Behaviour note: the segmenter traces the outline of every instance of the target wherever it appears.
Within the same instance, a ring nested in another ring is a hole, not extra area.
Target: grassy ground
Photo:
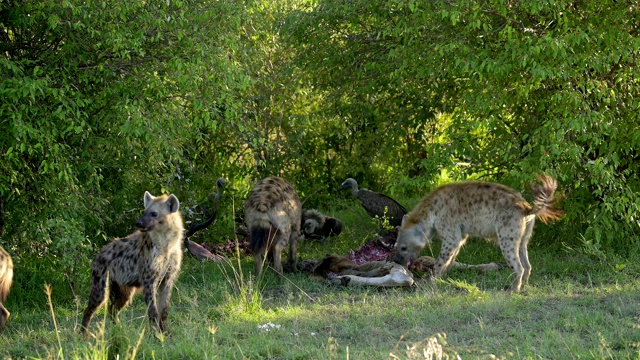
[[[533,268],[530,286],[521,294],[508,294],[501,290],[512,281],[510,271],[505,269],[483,275],[473,270],[455,270],[432,286],[422,279],[413,288],[347,288],[329,285],[310,279],[304,274],[288,274],[283,281],[269,273],[257,284],[247,275],[252,269],[252,259],[233,260],[230,264],[205,263],[187,256],[173,298],[169,320],[170,334],[165,339],[147,325],[145,306],[140,296],[122,313],[118,325],[104,319],[104,311],[99,312],[91,327],[96,336],[86,341],[77,334],[88,288],[75,305],[59,306],[53,304],[55,320],[48,308],[16,308],[16,299],[5,304],[14,313],[7,329],[0,337],[0,358],[52,358],[239,359],[348,359],[425,358],[425,349],[467,359],[486,358],[543,359],[640,359],[640,266],[633,260],[606,261],[560,246],[542,246],[534,238],[529,250]],[[325,243],[301,243],[301,258],[319,258],[330,252],[345,253],[351,248],[355,249],[372,236],[373,228],[362,211],[352,208],[332,214],[342,218],[347,227],[342,235]],[[470,242],[461,252],[458,260],[469,263],[503,261],[499,249],[480,240]],[[245,272],[238,279],[235,275],[240,268]],[[44,292],[34,291],[34,296],[46,296]]]

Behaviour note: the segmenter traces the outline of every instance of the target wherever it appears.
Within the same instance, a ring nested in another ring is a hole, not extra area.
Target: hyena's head
[[[146,191],[144,195],[144,203],[145,209],[143,215],[137,220],[136,225],[142,232],[146,232],[151,231],[157,228],[161,228],[168,224],[173,223],[173,217],[179,216],[179,203],[178,198],[174,195],[163,195],[155,197]]]
[[[426,236],[427,229],[423,222],[417,222],[417,223],[409,221],[407,215],[404,215],[398,233],[398,235],[395,246],[396,254],[393,261],[404,266],[406,266],[412,261],[416,259],[427,244],[428,240]]]

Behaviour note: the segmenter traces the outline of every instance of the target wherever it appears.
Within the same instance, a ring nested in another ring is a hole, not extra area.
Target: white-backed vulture
[[[382,218],[386,216],[391,226],[400,226],[404,215],[407,214],[407,210],[395,200],[388,196],[366,189],[358,189],[358,183],[352,178],[348,178],[340,186],[339,190],[350,188],[352,194],[360,200],[362,206],[371,217],[377,217]]]

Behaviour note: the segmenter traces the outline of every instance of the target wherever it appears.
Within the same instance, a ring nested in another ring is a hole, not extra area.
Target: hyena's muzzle
[[[160,215],[155,211],[144,212],[143,216],[139,218],[136,222],[136,226],[140,231],[145,232],[151,231],[160,221]]]
[[[415,262],[418,256],[417,255],[407,254],[403,254],[396,250],[394,255],[392,253],[390,257],[393,262],[403,266],[407,268],[413,263]]]
[[[392,257],[392,261],[396,263],[406,267],[408,265],[409,261],[409,259],[399,253],[397,253]]]

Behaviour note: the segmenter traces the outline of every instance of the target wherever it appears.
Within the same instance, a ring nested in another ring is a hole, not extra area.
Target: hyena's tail
[[[252,214],[252,219],[245,219],[249,228],[250,233],[249,238],[249,246],[252,252],[255,252],[268,246],[268,243],[274,238],[276,229],[273,228],[266,213],[260,212],[259,211]]]
[[[537,176],[541,184],[532,184],[531,189],[533,198],[534,206],[531,213],[536,215],[542,222],[547,223],[550,221],[558,219],[565,213],[561,210],[554,208],[554,195],[557,188],[557,184],[556,180],[544,174],[541,174]]]

